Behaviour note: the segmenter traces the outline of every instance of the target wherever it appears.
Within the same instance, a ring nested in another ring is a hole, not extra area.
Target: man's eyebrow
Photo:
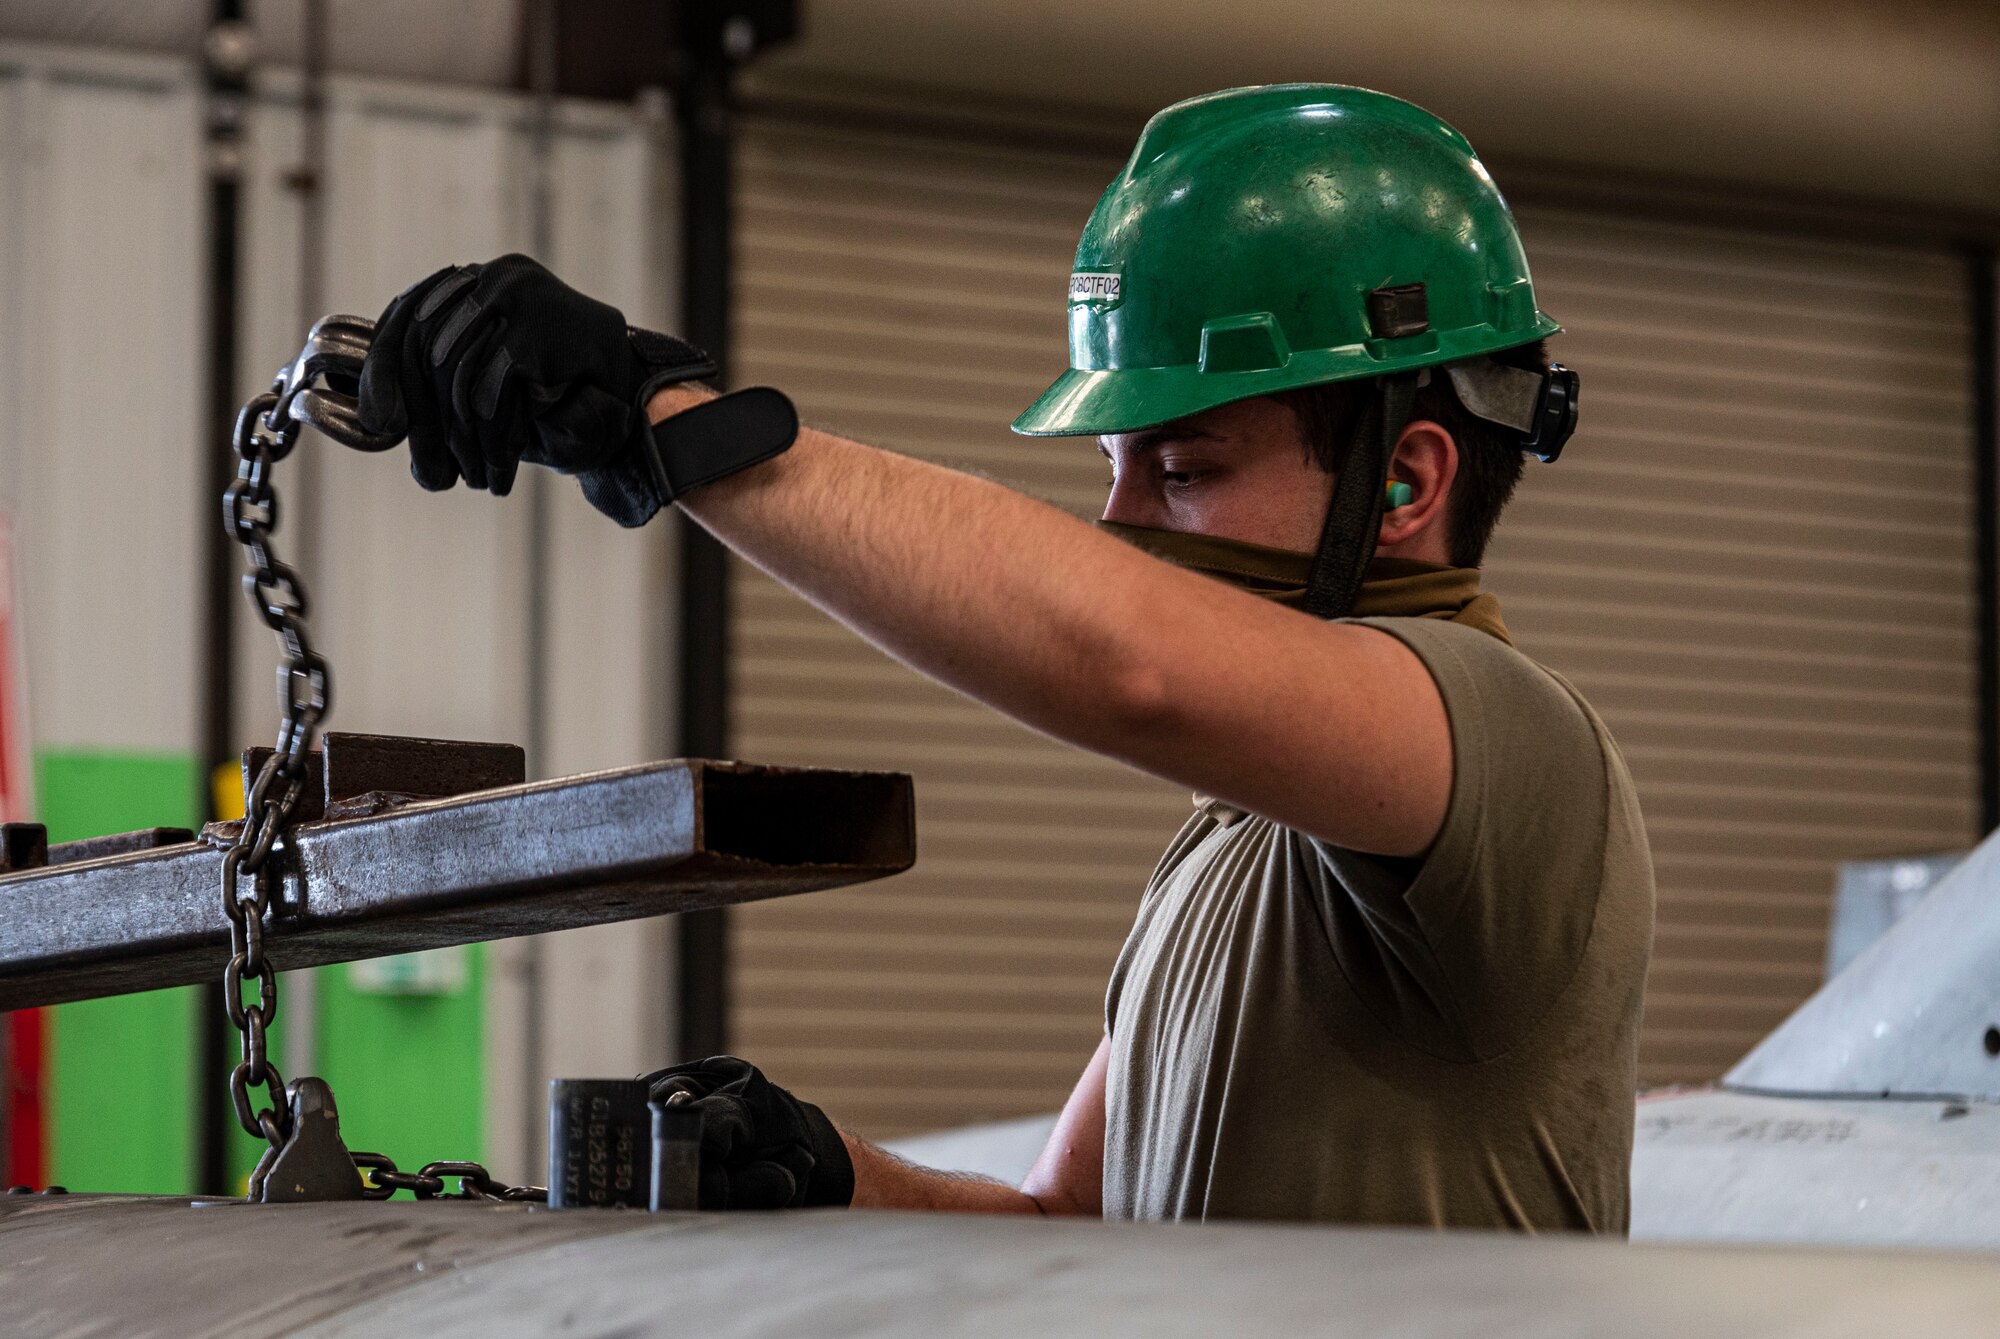
[[[1135,450],[1147,450],[1169,441],[1220,440],[1217,434],[1198,428],[1190,420],[1177,420],[1125,435],[1131,438],[1131,448]],[[1100,439],[1098,446],[1100,453],[1108,456],[1108,452]]]

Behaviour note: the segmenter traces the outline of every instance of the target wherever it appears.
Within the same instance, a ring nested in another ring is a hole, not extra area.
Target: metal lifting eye
[[[287,422],[309,425],[341,444],[359,450],[377,452],[392,448],[402,439],[398,436],[370,432],[359,421],[358,400],[352,391],[372,343],[375,323],[364,317],[338,314],[326,316],[314,325],[299,356],[278,375],[273,389],[278,398],[266,419],[275,430]]]

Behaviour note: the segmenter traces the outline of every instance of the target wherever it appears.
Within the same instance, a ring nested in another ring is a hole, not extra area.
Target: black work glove
[[[855,1188],[852,1163],[839,1133],[821,1110],[768,1081],[753,1065],[734,1056],[720,1056],[658,1070],[644,1077],[655,1103],[678,1091],[688,1093],[703,1116],[699,1204],[702,1209],[765,1209],[849,1205]]]
[[[577,476],[589,501],[624,526],[641,526],[664,502],[642,453],[649,429],[644,404],[659,387],[711,375],[716,368],[707,354],[682,340],[629,327],[620,311],[572,289],[531,258],[509,254],[484,264],[447,267],[394,298],[380,318],[358,385],[359,420],[371,432],[410,438],[412,474],[426,490],[445,490],[462,478],[468,486],[506,495],[523,460]]]

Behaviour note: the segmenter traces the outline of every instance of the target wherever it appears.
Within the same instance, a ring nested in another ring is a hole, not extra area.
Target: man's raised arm
[[[1041,502],[983,479],[805,428],[789,453],[688,495],[682,507],[730,547],[904,663],[1036,729],[1348,848],[1403,857],[1423,852],[1441,827],[1451,780],[1451,749],[1442,703],[1427,670],[1401,642],[1365,627],[1319,622],[1160,561]],[[649,411],[658,419],[698,402],[701,391],[676,387],[655,397]]]

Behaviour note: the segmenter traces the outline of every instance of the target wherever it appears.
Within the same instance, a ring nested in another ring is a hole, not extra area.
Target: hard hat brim
[[[1435,337],[1400,342],[1409,346],[1395,351],[1364,346],[1296,352],[1281,367],[1239,372],[1205,372],[1197,365],[1115,369],[1071,369],[1061,374],[1011,425],[1014,432],[1028,436],[1093,436],[1139,431],[1239,400],[1326,383],[1369,378],[1497,352],[1555,334],[1562,327],[1539,311],[1531,328],[1502,333],[1487,326],[1444,332]]]
[[[1267,372],[1203,376],[1196,368],[1165,368],[1066,371],[1011,424],[1014,432],[1028,436],[1106,435],[1151,428],[1222,404],[1284,389],[1291,384],[1286,378]]]

